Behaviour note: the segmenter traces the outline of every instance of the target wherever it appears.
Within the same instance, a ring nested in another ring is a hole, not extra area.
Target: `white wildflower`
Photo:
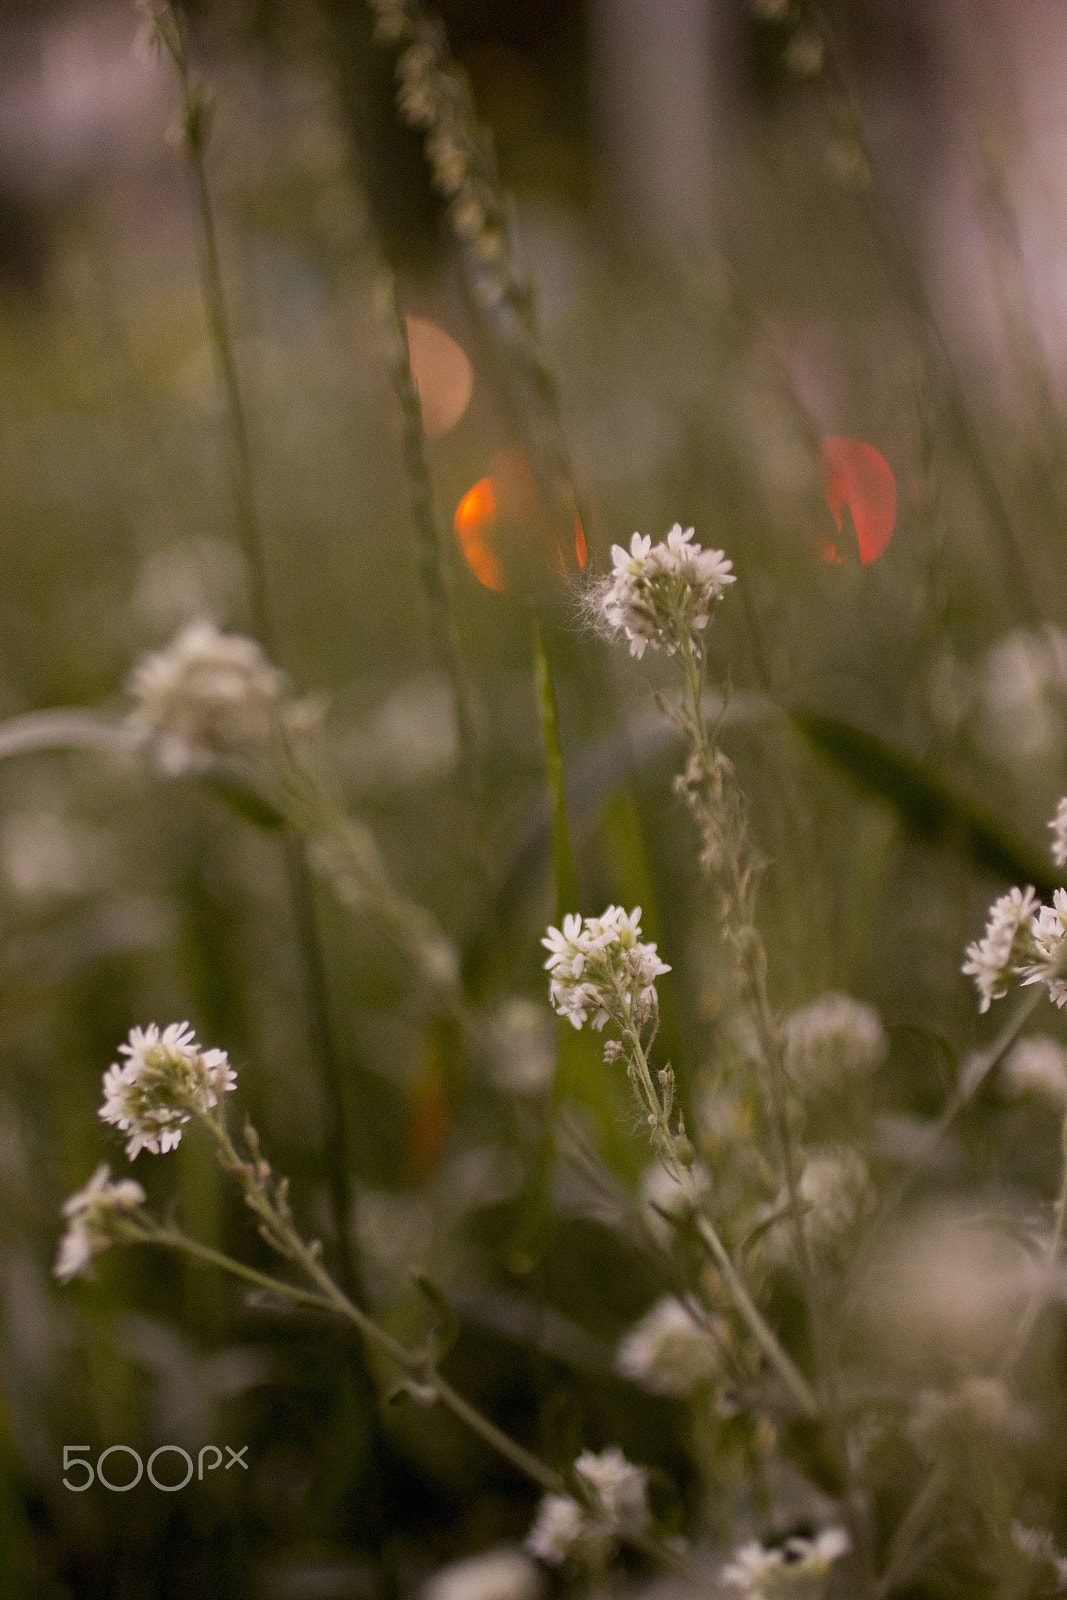
[[[1048,825],[1053,835],[1050,851],[1054,864],[1061,868],[1067,866],[1067,795],[1058,802],[1056,813]]]
[[[787,1071],[798,1087],[811,1091],[831,1091],[842,1086],[852,1079],[869,1075],[882,1065],[888,1052],[888,1042],[877,1012],[871,1007],[839,993],[829,993],[792,1013],[785,1021],[785,1063]]]
[[[787,70],[797,78],[805,79],[817,76],[821,71],[825,61],[825,44],[818,34],[808,30],[798,29],[793,35],[786,49],[784,57]]]
[[[537,1600],[543,1590],[543,1579],[539,1570],[529,1558],[520,1551],[508,1546],[502,1546],[450,1564],[436,1571],[422,1586],[421,1600]]]
[[[805,1163],[797,1185],[798,1198],[805,1215],[805,1228],[814,1246],[825,1249],[849,1230],[872,1209],[876,1198],[866,1162],[856,1151],[843,1146],[811,1154]]]
[[[119,1221],[145,1202],[145,1191],[133,1180],[110,1181],[110,1167],[101,1164],[83,1189],[71,1195],[61,1208],[68,1225],[59,1247],[54,1273],[60,1281],[67,1282],[76,1276],[85,1275],[95,1257],[115,1241]]]
[[[629,551],[618,545],[612,546],[613,574],[597,597],[598,611],[609,627],[626,632],[632,656],[640,658],[649,644],[670,654],[694,641],[695,634],[707,626],[712,605],[722,597],[727,585],[735,581],[731,563],[722,551],[706,550],[692,541],[693,529],[684,530],[676,523],[665,540],[653,546],[650,537],[634,533]]]
[[[1012,1097],[1030,1097],[1043,1101],[1062,1115],[1067,1109],[1067,1052],[1062,1044],[1047,1036],[1030,1036],[1018,1041],[1005,1059],[1001,1072],[1003,1086]]]
[[[1060,1009],[1067,1005],[1067,890],[1059,888],[1054,891],[1052,906],[1041,905],[1029,924],[1030,953],[1034,958],[1020,969],[1024,987],[1041,981],[1046,985],[1051,999]]]
[[[962,973],[973,978],[980,995],[979,1011],[983,1013],[989,1010],[992,1000],[1002,998],[1007,992],[1010,978],[1019,975],[1023,958],[1028,951],[1031,926],[1038,903],[1033,887],[1022,890],[1016,887],[1000,897],[991,905],[983,938],[967,947]]]
[[[977,737],[988,753],[999,761],[1016,765],[1022,762],[1059,763],[1062,759],[1067,728],[1064,714],[1067,697],[1067,636],[1059,629],[1050,625],[1034,630],[1015,629],[995,641],[979,663]]]
[[[930,1351],[968,1371],[992,1364],[1011,1336],[1033,1287],[1035,1266],[1026,1245],[982,1212],[945,1203],[910,1212],[890,1238],[883,1240],[867,1267],[861,1293],[867,1340],[878,1350],[877,1360],[906,1369],[929,1360]]]
[[[574,1462],[574,1472],[589,1496],[591,1511],[598,1520],[614,1530],[642,1530],[647,1522],[647,1475],[644,1469],[629,1462],[618,1447],[612,1446],[598,1454],[584,1450]]]
[[[491,1020],[489,1031],[491,1053],[489,1069],[495,1083],[505,1090],[526,1096],[541,1095],[551,1087],[555,1069],[555,1049],[553,1022],[542,1006],[525,997],[513,996],[502,1003]]]
[[[848,1533],[840,1526],[824,1530],[812,1539],[794,1537],[777,1548],[767,1548],[756,1542],[740,1547],[722,1573],[722,1583],[745,1592],[755,1600],[778,1600],[781,1596],[794,1600],[816,1600],[823,1594],[827,1575],[832,1564],[850,1550],[851,1543]]]
[[[75,818],[66,816],[50,808],[12,810],[0,824],[0,871],[14,893],[27,901],[39,901],[83,894],[99,887],[112,863],[111,842],[103,832]]]
[[[1051,1568],[1056,1588],[1050,1592],[1060,1593],[1067,1589],[1067,1559],[1059,1554],[1049,1531],[1030,1528],[1014,1519],[1009,1531],[1012,1544],[1033,1562]]]
[[[699,1322],[683,1302],[673,1297],[664,1297],[623,1337],[615,1359],[618,1371],[652,1393],[684,1397],[716,1377],[721,1372],[721,1343],[726,1325],[716,1317],[713,1332]]]
[[[610,1447],[598,1455],[586,1450],[574,1462],[574,1472],[586,1500],[584,1504],[571,1495],[551,1494],[544,1496],[524,1546],[532,1554],[549,1564],[559,1564],[572,1555],[595,1565],[605,1560],[621,1535],[644,1532],[647,1522],[647,1477],[645,1471],[629,1462],[617,1447]]]
[[[143,657],[134,668],[129,687],[135,703],[129,719],[134,728],[155,740],[158,758],[165,772],[176,775],[203,767],[218,759],[248,757],[270,746],[285,723],[294,721],[300,709],[290,700],[284,675],[268,661],[257,641],[244,636],[222,633],[212,622],[200,621],[188,624],[166,648]]]
[[[677,1232],[671,1218],[681,1220],[691,1213],[692,1207],[686,1191],[675,1174],[658,1161],[643,1170],[640,1182],[640,1203],[643,1216],[650,1232],[660,1245],[667,1249]],[[702,1163],[696,1162],[688,1169],[689,1177],[698,1197],[706,1195],[711,1189],[710,1173]]]
[[[406,0],[370,0],[371,9],[375,12],[375,37],[384,41],[394,41],[405,37],[411,30],[411,24],[407,13]]]
[[[905,1425],[908,1437],[919,1452],[928,1458],[934,1458],[961,1438],[978,1434],[986,1436],[990,1443],[1026,1440],[1034,1434],[1034,1420],[1029,1410],[1016,1401],[1006,1383],[1000,1378],[975,1376],[964,1380],[950,1391],[922,1389],[915,1400]]]
[[[558,1565],[572,1555],[587,1547],[593,1532],[591,1521],[583,1507],[572,1497],[560,1494],[549,1494],[544,1496],[539,1504],[534,1523],[525,1541],[525,1548],[533,1555],[550,1565]]]
[[[628,914],[619,907],[611,906],[599,917],[583,919],[579,914],[566,915],[562,931],[551,926],[541,943],[551,952],[543,965],[551,973],[550,999],[559,1015],[567,1017],[577,1029],[592,1015],[592,1026],[599,1030],[610,1020],[621,1027],[645,1025],[657,1012],[658,1002],[654,980],[671,969],[658,958],[655,943],[641,943],[640,906]]]
[[[183,1125],[194,1115],[206,1116],[218,1105],[220,1095],[236,1088],[236,1076],[223,1049],[202,1050],[187,1023],[173,1023],[161,1032],[155,1024],[131,1029],[127,1042],[118,1048],[128,1059],[122,1064],[113,1063],[103,1076],[104,1100],[99,1116],[129,1134],[126,1154],[132,1161],[142,1149],[161,1154],[178,1146]]]

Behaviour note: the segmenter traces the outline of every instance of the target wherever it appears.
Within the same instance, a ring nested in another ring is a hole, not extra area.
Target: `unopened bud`
[[[675,1138],[674,1149],[676,1157],[683,1166],[690,1167],[694,1164],[696,1157],[694,1146],[686,1134],[682,1132]]]

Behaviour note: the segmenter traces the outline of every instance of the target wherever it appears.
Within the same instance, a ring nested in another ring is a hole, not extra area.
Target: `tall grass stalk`
[[[209,99],[192,71],[185,18],[168,0],[145,0],[145,8],[159,43],[171,62],[180,94],[183,143],[193,190],[200,245],[201,296],[225,401],[236,525],[248,569],[254,629],[272,658],[279,659],[276,621],[272,607],[249,424],[232,332],[206,161],[211,112]],[[329,1111],[325,1141],[329,1184],[334,1214],[337,1253],[344,1283],[357,1299],[361,1297],[359,1266],[354,1238],[354,1192],[350,1175],[347,1105],[310,870],[302,841],[286,828],[281,845],[297,947],[301,965],[309,1040]]]
[[[411,366],[407,327],[394,278],[389,279],[388,308],[395,351],[391,377],[401,413],[403,458],[409,492],[419,574],[426,595],[438,656],[448,677],[461,756],[463,779],[475,826],[480,855],[484,851],[485,837],[484,781],[470,686],[461,658],[446,549],[434,505],[434,491],[425,438],[420,401]]]

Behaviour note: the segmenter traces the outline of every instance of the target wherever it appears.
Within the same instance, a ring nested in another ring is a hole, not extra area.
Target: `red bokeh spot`
[[[497,557],[490,546],[496,523],[496,499],[492,480],[486,477],[474,484],[460,500],[454,516],[454,528],[465,558],[472,572],[485,587],[502,592],[505,587],[503,570]]]
[[[861,564],[867,565],[882,555],[888,546],[894,528],[897,504],[897,492],[894,474],[883,456],[872,446],[862,441],[842,436],[831,436],[822,441],[821,468],[825,498],[840,533],[844,507],[848,507],[855,527]],[[842,560],[831,540],[820,540],[819,553],[824,560],[833,562]]]

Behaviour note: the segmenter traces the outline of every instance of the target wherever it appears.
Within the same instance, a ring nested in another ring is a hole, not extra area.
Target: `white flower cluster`
[[[1030,949],[1032,922],[1039,902],[1032,886],[1022,890],[1015,887],[992,903],[983,937],[968,947],[962,973],[973,978],[980,995],[979,1011],[988,1012],[992,1001],[1003,997],[1007,992],[1011,979],[1021,975]]]
[[[820,1258],[836,1259],[842,1245],[848,1245],[858,1224],[869,1218],[878,1200],[867,1163],[857,1151],[846,1145],[825,1146],[806,1152],[795,1189],[803,1221],[804,1234],[812,1251]],[[792,1213],[788,1192],[784,1187],[760,1208],[758,1215],[767,1232],[767,1248],[772,1259],[782,1262],[793,1261],[796,1242],[790,1220]]]
[[[1052,905],[1041,905],[1030,922],[1031,959],[1022,969],[1021,976],[1024,987],[1041,981],[1046,985],[1050,997],[1057,1007],[1062,1008],[1067,1004],[1067,890],[1055,889]]]
[[[95,1257],[110,1246],[116,1235],[116,1223],[137,1209],[146,1200],[145,1191],[133,1180],[111,1181],[109,1166],[100,1165],[84,1187],[69,1197],[61,1209],[67,1220],[67,1229],[60,1243],[53,1274],[62,1282],[68,1282],[76,1276],[85,1275]]]
[[[815,1249],[827,1249],[872,1210],[876,1197],[866,1162],[856,1151],[846,1146],[816,1151],[806,1161],[798,1181],[797,1192],[804,1215],[806,1231]]]
[[[161,1032],[155,1024],[131,1029],[127,1043],[119,1046],[119,1052],[128,1058],[123,1064],[113,1063],[103,1076],[104,1102],[98,1115],[129,1135],[125,1153],[132,1161],[143,1148],[158,1154],[174,1149],[180,1141],[182,1128],[193,1115],[206,1115],[218,1105],[220,1095],[236,1088],[236,1076],[223,1049],[202,1050],[187,1023],[173,1023]]]
[[[548,1564],[557,1565],[572,1556],[595,1564],[605,1559],[620,1536],[644,1533],[648,1519],[646,1471],[629,1462],[617,1447],[611,1447],[598,1454],[584,1450],[574,1463],[574,1473],[584,1497],[584,1502],[565,1494],[547,1494],[540,1503],[534,1524],[526,1540],[526,1550]]]
[[[621,1374],[632,1379],[650,1392],[676,1397],[686,1397],[699,1387],[715,1379],[721,1373],[721,1346],[726,1326],[718,1317],[714,1321],[714,1333],[700,1323],[683,1302],[674,1297],[664,1297],[623,1337],[617,1353],[616,1366]]]
[[[289,696],[285,676],[269,662],[256,640],[240,635],[222,633],[212,622],[199,620],[186,626],[166,648],[143,657],[135,666],[128,686],[135,703],[129,719],[133,728],[153,739],[161,766],[172,775],[193,771],[219,759],[248,757],[268,748],[282,725],[292,720],[298,708]]]
[[[499,1546],[438,1569],[422,1586],[419,1600],[540,1600],[544,1587],[543,1575],[535,1563],[520,1551],[508,1546]]]
[[[1067,637],[1061,629],[1048,625],[1037,629],[1015,629],[996,640],[980,661],[974,684],[976,707],[975,732],[980,745],[995,759],[1017,768],[1020,764],[1061,767],[1067,736]]]
[[[722,551],[706,550],[692,541],[693,531],[675,524],[665,540],[653,545],[649,536],[633,535],[629,551],[618,545],[612,546],[613,574],[598,596],[598,609],[609,627],[626,633],[632,655],[640,659],[649,644],[670,654],[695,641],[695,635],[707,626],[712,605],[723,597],[727,585],[735,581],[731,563]]]
[[[1062,1593],[1067,1586],[1067,1558],[1060,1555],[1049,1531],[1030,1528],[1016,1520],[1011,1523],[1009,1533],[1013,1545],[1032,1562],[1049,1568],[1056,1588],[1048,1592]]]
[[[1033,1431],[1033,1418],[1028,1409],[1016,1400],[1005,1382],[1000,1378],[975,1376],[962,1381],[950,1390],[923,1389],[915,1398],[905,1425],[906,1436],[919,1452],[930,1460],[943,1456],[956,1440],[979,1433],[991,1444],[1023,1439]]]
[[[873,1008],[839,993],[829,993],[792,1013],[785,1021],[785,1068],[798,1088],[811,1092],[827,1092],[844,1086],[854,1079],[871,1074],[883,1063],[888,1052],[888,1042],[877,1013]]]
[[[814,1539],[790,1538],[781,1547],[767,1548],[757,1542],[749,1543],[736,1551],[731,1562],[723,1569],[722,1580],[725,1585],[738,1589],[755,1600],[820,1600],[831,1565],[850,1550],[851,1543],[848,1533],[841,1526],[824,1529]]]
[[[1057,1008],[1067,1006],[1067,890],[1055,889],[1051,905],[1039,904],[1033,886],[1022,890],[1015,887],[992,903],[983,937],[968,947],[962,973],[973,978],[980,994],[980,1012],[987,1012],[993,999],[1003,998],[1013,980],[1019,980],[1025,986],[1043,982]],[[1049,824],[1053,837],[1050,854],[1057,867],[1067,866],[1067,795],[1059,801],[1055,815]]]
[[[655,943],[641,943],[640,906],[628,914],[620,907],[610,906],[600,917],[584,918],[576,913],[565,917],[562,931],[551,926],[541,942],[551,952],[543,965],[551,973],[550,1000],[559,1015],[567,1017],[578,1030],[592,1013],[592,1027],[601,1030],[609,1020],[621,1026],[642,1026],[656,1013],[658,1002],[654,980],[671,969],[659,959]]]

